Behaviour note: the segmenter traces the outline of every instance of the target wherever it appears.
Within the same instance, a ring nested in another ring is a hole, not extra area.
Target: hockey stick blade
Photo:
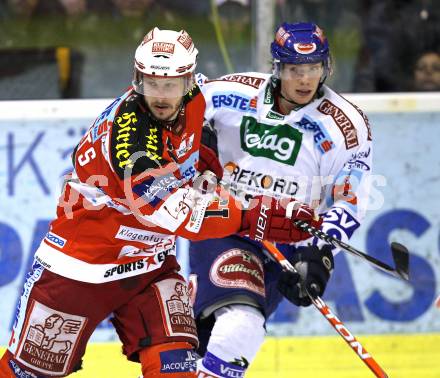
[[[406,247],[399,243],[392,243],[391,246],[392,255],[396,269],[375,258],[343,242],[336,238],[331,236],[301,220],[297,220],[293,222],[295,226],[328,243],[335,247],[359,257],[373,266],[395,277],[408,281],[409,279],[409,253]]]
[[[401,244],[396,242],[391,242],[391,249],[396,268],[396,270],[400,276],[406,280],[409,280],[409,251],[405,246]]]

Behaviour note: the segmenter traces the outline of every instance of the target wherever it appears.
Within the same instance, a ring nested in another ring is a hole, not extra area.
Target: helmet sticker
[[[190,50],[193,44],[193,43],[192,39],[186,31],[182,31],[182,34],[178,37],[177,41],[183,45],[188,51]]]
[[[290,36],[289,33],[287,33],[283,27],[280,27],[277,32],[275,37],[276,41],[280,46],[284,46],[284,45],[286,41],[289,37]]]
[[[192,63],[186,66],[183,66],[176,69],[176,72],[181,73],[187,71],[188,71],[192,68],[193,64]]]
[[[136,59],[135,60],[135,66],[140,70],[141,70],[145,69],[145,65],[140,62]]]
[[[177,92],[174,90],[164,90],[175,84],[169,81],[153,83],[151,81],[146,82],[143,77],[146,76],[165,77],[169,78],[185,76],[183,80],[183,88],[180,89],[178,96],[183,96],[190,90],[194,82],[194,72],[197,62],[198,51],[195,46],[191,37],[186,31],[161,30],[155,27],[152,31],[148,32],[135,52],[134,68],[132,84],[136,92],[150,96],[158,91],[153,91],[153,84],[163,86],[160,92],[171,92],[174,96]],[[160,97],[171,97],[162,93]],[[146,88],[146,84],[151,84]]]
[[[154,29],[153,29],[148,33],[146,34],[142,42],[142,46],[143,45],[147,43],[153,39],[153,35]]]
[[[174,52],[174,50],[175,44],[171,43],[163,42],[154,42],[152,48],[152,53],[164,53],[173,54]]]
[[[289,24],[285,22],[278,27],[274,40],[271,44],[270,50],[273,60],[273,73],[276,77],[280,78],[281,68],[281,64],[291,64],[296,65],[311,64],[323,62],[323,71],[321,74],[320,84],[324,83],[328,75],[331,74],[331,62],[329,44],[323,30],[313,23],[302,22]]]
[[[321,43],[324,43],[326,37],[325,36],[323,31],[320,27],[316,25],[316,28],[314,33],[313,34],[317,36],[320,39]]]
[[[295,51],[301,54],[310,54],[316,51],[316,47],[317,48],[315,43],[295,43],[294,46]]]

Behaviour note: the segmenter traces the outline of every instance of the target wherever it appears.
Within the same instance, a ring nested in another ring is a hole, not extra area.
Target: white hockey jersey
[[[372,140],[369,122],[361,110],[325,85],[321,88],[320,95],[310,103],[293,111],[288,116],[276,112],[274,93],[278,79],[268,74],[249,72],[227,75],[215,80],[208,80],[201,74],[196,77],[207,103],[205,118],[213,124],[217,132],[219,156],[225,170],[225,181],[233,193],[246,203],[252,195],[264,193],[276,197],[293,197],[314,207],[318,213],[324,216],[322,230],[346,242],[364,218],[368,202],[372,156]]]

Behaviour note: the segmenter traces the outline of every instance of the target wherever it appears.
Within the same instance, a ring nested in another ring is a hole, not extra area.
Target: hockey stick
[[[434,301],[435,305],[439,310],[440,308],[440,294],[435,301],[435,303]]]
[[[314,305],[352,349],[374,374],[377,378],[388,378],[388,376],[375,360],[337,317],[320,297],[313,298],[309,293],[307,293]],[[262,241],[262,243],[273,258],[286,270],[296,273],[297,271],[278,249],[275,245],[267,241]]]
[[[392,242],[391,245],[391,250],[395,268],[394,268],[371,256],[366,254],[343,242],[329,235],[301,220],[297,220],[293,222],[295,226],[328,243],[334,246],[352,254],[368,262],[373,266],[398,278],[408,281],[409,279],[409,253],[407,248],[400,243]]]

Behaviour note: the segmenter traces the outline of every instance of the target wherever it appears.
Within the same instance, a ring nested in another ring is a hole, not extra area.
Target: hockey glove
[[[202,132],[201,143],[199,151],[199,156],[198,171],[203,174],[206,171],[210,171],[214,173],[218,181],[222,180],[223,174],[223,168],[219,161],[218,157],[217,142],[217,136],[214,129],[207,123],[202,127]]]
[[[310,306],[311,300],[307,294],[307,291],[314,299],[318,296],[322,296],[325,290],[328,281],[334,268],[334,260],[330,245],[324,245],[320,250],[317,246],[299,247],[297,250],[291,262],[298,273],[283,271],[280,276],[277,284],[278,289],[289,301],[298,306]]]
[[[210,171],[214,173],[218,181],[222,180],[223,174],[223,168],[219,161],[219,160],[214,151],[210,148],[202,144],[201,143],[199,151],[199,156],[198,171],[203,174],[206,171]]]
[[[301,230],[294,226],[293,221],[298,220],[302,220],[308,223],[314,227],[319,228],[322,222],[321,218],[315,215],[314,211],[308,206],[295,200],[282,200],[282,202],[271,197],[259,195],[253,198],[250,202],[248,210],[244,210],[240,235],[248,235],[251,239],[259,241],[265,240],[273,242],[292,243],[307,239],[312,236],[310,234]]]

